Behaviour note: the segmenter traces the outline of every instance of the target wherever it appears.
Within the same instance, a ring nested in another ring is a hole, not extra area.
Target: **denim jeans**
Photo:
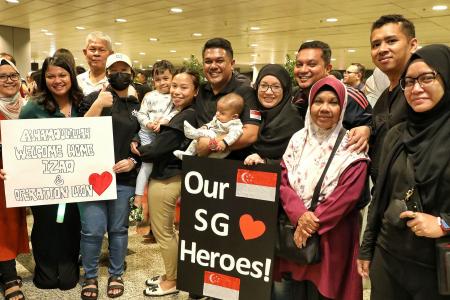
[[[79,205],[81,220],[81,242],[80,247],[82,258],[82,262],[86,279],[97,277],[99,261],[104,234],[108,231],[109,247],[109,274],[113,276],[122,276],[124,269],[124,262],[127,250],[128,241],[129,199],[134,193],[134,187],[131,186],[117,185],[117,199],[111,200],[84,202],[77,204]]]

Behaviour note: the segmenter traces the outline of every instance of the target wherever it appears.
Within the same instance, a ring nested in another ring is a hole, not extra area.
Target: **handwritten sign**
[[[276,229],[280,175],[280,166],[266,165],[249,167],[237,161],[190,157],[183,157],[183,166],[179,250],[177,288],[197,294],[226,300],[251,299],[270,299],[272,280],[273,261]]]
[[[114,162],[114,152],[111,117],[95,117],[90,118],[62,118],[11,120],[1,121],[3,168],[7,174],[7,180],[5,180],[6,207],[14,207],[113,199],[117,199],[116,190],[115,175],[112,169]]]

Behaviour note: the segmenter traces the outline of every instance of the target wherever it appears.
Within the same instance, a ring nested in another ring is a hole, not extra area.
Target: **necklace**
[[[60,107],[60,111],[65,117],[70,118],[71,116],[72,105],[70,104],[68,105],[67,105],[63,108]],[[67,111],[67,112],[65,111],[66,109]]]

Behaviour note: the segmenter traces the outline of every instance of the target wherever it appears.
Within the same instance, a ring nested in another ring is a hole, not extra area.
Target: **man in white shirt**
[[[99,31],[95,31],[88,34],[83,52],[86,58],[86,60],[89,66],[89,70],[77,76],[77,81],[85,96],[95,91],[98,91],[102,89],[103,85],[108,85],[108,80],[106,74],[106,61],[108,56],[113,53],[111,38],[105,33]],[[137,97],[136,91],[131,85],[128,90],[129,94]]]

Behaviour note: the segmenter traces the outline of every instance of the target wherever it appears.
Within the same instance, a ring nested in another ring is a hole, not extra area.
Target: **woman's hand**
[[[2,180],[6,180],[6,174],[4,170],[2,169],[0,169],[0,179]]]
[[[128,158],[126,159],[120,160],[120,161],[116,163],[113,167],[113,171],[116,173],[120,173],[127,172],[131,171],[135,166],[134,162],[130,159]]]
[[[259,154],[255,153],[246,157],[245,161],[244,159],[244,164],[247,165],[265,164],[265,160],[260,157]]]
[[[371,261],[367,260],[363,260],[357,259],[357,269],[358,273],[362,278],[367,279],[369,278],[369,269]]]
[[[303,248],[305,245],[306,247],[306,242],[309,237],[309,234],[308,234],[298,226],[297,227],[294,233],[294,242],[298,248]]]
[[[136,155],[141,156],[141,155],[138,149],[137,149],[139,145],[137,141],[132,141],[130,145],[131,151],[132,153]]]
[[[410,220],[406,223],[409,228],[413,231],[416,236],[421,236],[431,238],[438,238],[444,236],[445,234],[441,227],[437,217],[429,214],[409,211],[405,211],[400,214],[400,218],[409,218]]]
[[[313,212],[309,211],[306,211],[299,219],[297,228],[300,228],[306,235],[310,236],[314,233],[319,229],[319,219],[315,216]]]
[[[104,84],[96,100],[95,101],[96,104],[102,108],[109,107],[111,107],[113,104],[113,97],[111,92],[107,91],[106,92],[107,85]]]

